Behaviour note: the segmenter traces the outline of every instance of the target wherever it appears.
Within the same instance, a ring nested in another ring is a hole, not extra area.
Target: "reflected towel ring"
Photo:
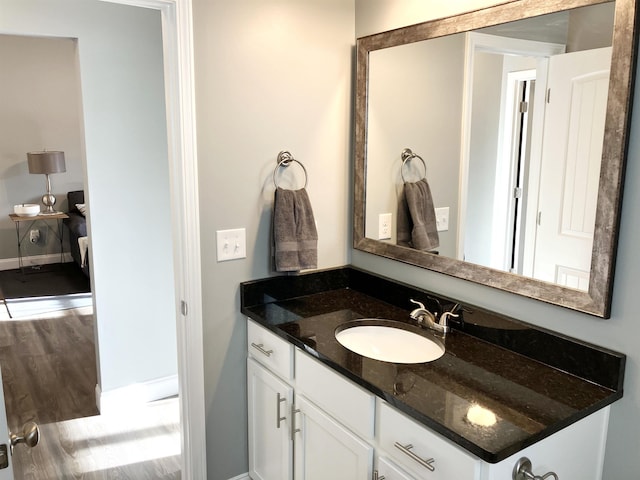
[[[304,173],[305,177],[304,186],[301,188],[306,188],[308,183],[308,176],[307,171],[303,164],[298,160],[293,157],[288,151],[281,151],[278,155],[277,160],[277,164],[273,172],[273,181],[276,188],[279,188],[279,186],[276,179],[276,175],[280,167],[287,167],[291,165],[291,161],[297,163],[302,169]]]
[[[421,178],[426,178],[427,174],[427,168],[424,159],[420,156],[412,152],[411,148],[406,148],[401,152],[402,164],[400,172],[403,182],[406,183],[406,180],[404,176],[403,169],[406,163],[410,160],[415,158],[419,159],[422,163],[424,168],[424,176]]]

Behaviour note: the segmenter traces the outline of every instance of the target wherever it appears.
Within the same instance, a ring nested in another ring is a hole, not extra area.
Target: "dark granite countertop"
[[[335,338],[335,329],[344,322],[362,318],[381,318],[411,323],[408,313],[415,306],[409,302],[410,297],[423,302],[433,311],[453,305],[451,300],[350,267],[343,267],[314,273],[246,282],[241,285],[242,312],[295,345],[310,353],[328,366],[380,397],[419,422],[436,431],[487,462],[496,463],[621,398],[625,359],[624,355],[566,337],[466,304],[453,330],[444,339],[426,330],[424,335],[435,335],[443,341],[446,349],[444,356],[432,362],[420,364],[398,364],[374,360],[354,353],[340,345]],[[492,426],[478,426],[467,419],[468,409],[476,404],[494,413],[497,421]]]

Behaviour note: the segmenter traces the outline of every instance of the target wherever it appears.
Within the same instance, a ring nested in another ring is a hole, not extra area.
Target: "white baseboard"
[[[55,254],[33,255],[23,257],[23,265],[27,267],[48,264],[60,263],[61,257],[59,253]],[[0,259],[0,270],[10,270],[19,268],[19,258],[8,258],[6,259]],[[62,257],[63,262],[70,262],[73,261],[70,252],[65,252]]]
[[[228,480],[251,480],[250,476],[247,473],[237,476],[230,479]]]
[[[131,385],[103,392],[100,385],[96,385],[96,405],[101,414],[115,413],[119,412],[123,409],[127,409],[153,401],[173,396],[178,394],[178,374],[144,382]]]

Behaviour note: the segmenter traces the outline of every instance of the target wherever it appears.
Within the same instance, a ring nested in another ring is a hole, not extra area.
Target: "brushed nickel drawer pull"
[[[282,417],[281,416],[280,404],[286,401],[286,397],[281,396],[281,395],[278,391],[277,396],[277,428],[280,429],[281,422],[285,420],[286,420],[286,416]]]
[[[380,476],[379,475],[378,470],[374,470],[373,479],[374,480],[385,480],[386,477],[384,475]]]
[[[300,432],[300,428],[296,429],[295,424],[295,414],[300,412],[300,409],[296,409],[294,404],[292,404],[291,407],[291,440],[294,441],[295,433]]]
[[[394,442],[394,446],[424,467],[431,471],[435,471],[435,467],[432,465],[435,461],[434,458],[424,459],[420,457],[412,451],[413,445],[411,444],[403,445],[398,442]]]
[[[261,344],[257,344],[252,342],[251,345],[251,346],[255,348],[262,353],[268,357],[270,357],[273,352],[273,350],[264,350],[262,342]]]

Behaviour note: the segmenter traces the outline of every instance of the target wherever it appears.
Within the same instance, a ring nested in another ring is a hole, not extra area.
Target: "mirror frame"
[[[616,0],[612,46],[612,57],[599,188],[588,291],[582,291],[455,259],[440,256],[365,237],[367,126],[369,52],[457,33],[461,33],[516,20],[587,6],[611,2],[611,0],[519,0],[457,15],[358,38],[356,44],[357,63],[356,70],[355,127],[354,218],[353,247],[359,250],[545,302],[561,306],[604,318],[610,318],[611,301],[626,157],[627,153],[637,46],[636,18],[637,9],[635,0]]]

